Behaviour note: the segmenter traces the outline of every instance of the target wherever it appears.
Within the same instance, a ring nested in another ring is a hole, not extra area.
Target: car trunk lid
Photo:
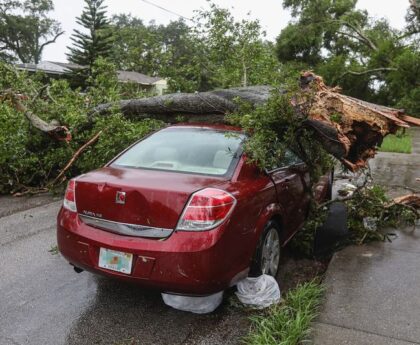
[[[76,201],[78,213],[84,216],[129,225],[138,225],[149,227],[167,229],[174,229],[183,210],[190,196],[194,192],[203,188],[221,183],[227,179],[218,177],[150,170],[130,168],[120,168],[106,167],[81,176],[76,180]]]

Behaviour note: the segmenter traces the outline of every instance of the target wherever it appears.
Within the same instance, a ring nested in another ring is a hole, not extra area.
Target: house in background
[[[159,77],[153,77],[136,72],[130,71],[117,71],[118,81],[122,83],[134,83],[142,86],[142,88],[158,95],[163,95],[168,87],[166,79]]]
[[[119,83],[130,83],[138,85],[141,89],[158,95],[162,95],[168,87],[166,79],[159,77],[153,77],[132,71],[117,71],[117,75]],[[45,73],[48,77],[58,79],[62,78],[73,69],[83,68],[80,65],[69,63],[46,61],[42,61],[37,64],[17,64],[16,69],[32,73],[41,72]]]

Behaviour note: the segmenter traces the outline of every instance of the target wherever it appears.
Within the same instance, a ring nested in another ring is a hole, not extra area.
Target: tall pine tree
[[[113,37],[106,14],[106,6],[103,5],[104,0],[85,0],[86,5],[80,17],[75,21],[84,28],[84,32],[75,29],[71,39],[73,42],[73,46],[68,48],[70,52],[66,54],[70,62],[86,67],[82,70],[72,71],[84,80],[92,74],[92,68],[94,63],[99,57],[106,58],[110,55],[112,48]]]

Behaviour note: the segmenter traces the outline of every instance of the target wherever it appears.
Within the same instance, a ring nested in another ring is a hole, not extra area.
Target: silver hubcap
[[[261,265],[262,273],[267,274],[272,276],[276,275],[279,264],[280,254],[280,242],[278,233],[275,228],[271,228],[268,232],[264,242],[262,250]]]

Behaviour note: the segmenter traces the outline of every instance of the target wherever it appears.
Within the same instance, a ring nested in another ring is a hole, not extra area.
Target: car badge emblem
[[[116,200],[114,201],[118,204],[125,204],[126,200],[126,194],[125,192],[117,191],[116,196]]]

